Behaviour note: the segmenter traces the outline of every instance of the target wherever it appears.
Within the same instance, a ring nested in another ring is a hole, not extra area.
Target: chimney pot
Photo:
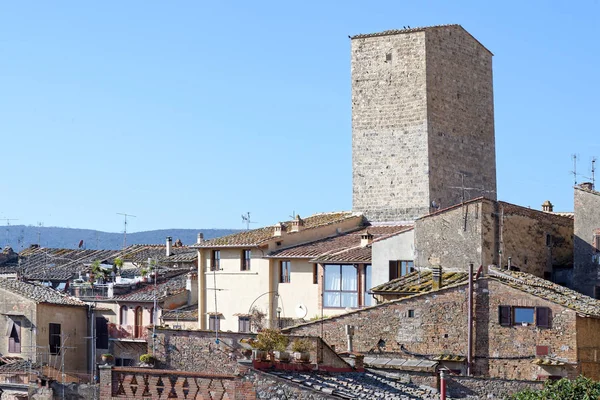
[[[280,222],[274,226],[274,231],[273,236],[280,237],[282,236],[284,229],[284,225]]]
[[[304,224],[304,222],[301,218],[300,215],[296,215],[295,219],[291,221],[291,228],[290,232],[299,232],[302,228]]]
[[[166,239],[166,256],[169,257],[172,253],[172,238],[171,236],[167,236]]]
[[[199,244],[203,242],[204,242],[204,236],[202,232],[200,232],[199,234],[198,232],[197,239],[197,243]]]
[[[580,184],[580,188],[588,190],[594,190],[593,184],[590,182],[585,182]]]
[[[548,200],[546,200],[542,205],[542,211],[547,212],[553,212],[553,204]]]
[[[442,278],[442,267],[438,265],[439,266],[436,266],[432,267],[432,290],[438,290],[443,287],[441,286],[443,285]]]
[[[361,247],[365,247],[373,242],[373,236],[370,232],[366,231],[365,233],[361,235]]]

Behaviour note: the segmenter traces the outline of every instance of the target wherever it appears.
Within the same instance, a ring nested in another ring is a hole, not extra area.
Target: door
[[[135,312],[135,320],[134,333],[134,337],[138,338],[142,337],[143,333],[143,307],[136,307]]]

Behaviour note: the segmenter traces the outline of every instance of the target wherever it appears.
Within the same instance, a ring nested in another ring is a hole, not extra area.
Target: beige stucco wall
[[[281,318],[299,318],[295,310],[300,303],[305,306],[307,311],[305,319],[309,319],[320,314],[319,303],[319,284],[313,284],[313,268],[315,264],[308,262],[308,259],[291,259],[291,271],[289,283],[279,283],[279,279],[280,262],[286,259],[274,259],[274,265],[276,272],[276,289],[280,295],[278,306],[282,308]]]
[[[88,350],[88,325],[87,308],[80,307],[61,306],[43,303],[38,305],[37,320],[37,331],[36,329],[38,352],[43,354],[40,361],[48,362],[49,366],[54,366],[60,368],[61,362],[61,355],[48,355],[49,335],[49,323],[61,324],[61,341],[66,348],[64,355],[65,371],[70,372],[87,372],[88,368],[87,362]]]
[[[389,261],[394,260],[414,260],[414,229],[379,241],[375,241],[372,245],[372,281],[371,288],[380,285],[389,281]]]
[[[21,323],[20,338],[21,336],[21,353],[8,353],[8,325],[10,321],[8,317],[4,315],[0,315],[0,354],[10,356],[19,356],[27,359],[31,354],[35,360],[36,357],[34,349],[37,342],[35,331],[30,330],[32,323],[35,325],[37,314],[37,308],[35,303],[25,298],[4,290],[0,290],[0,314],[11,314],[16,316],[13,318]],[[15,315],[22,315],[20,318]]]

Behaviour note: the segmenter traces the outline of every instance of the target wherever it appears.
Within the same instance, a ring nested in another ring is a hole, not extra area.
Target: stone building
[[[574,231],[574,260],[573,279],[572,284],[573,288],[585,294],[596,298],[600,298],[600,210],[600,192],[593,190],[592,185],[588,183],[584,183],[574,188],[574,210],[575,214]]]
[[[439,207],[448,207],[469,198],[483,195],[496,198],[496,173],[492,71],[492,53],[459,25],[439,26],[356,35],[351,41],[352,118],[353,178],[353,211],[364,212],[369,221],[402,221],[413,220]],[[467,193],[461,187],[469,188]]]
[[[573,264],[573,217],[530,209],[501,201],[496,201],[485,198],[478,198],[441,210],[419,219],[415,223],[416,267],[429,267],[441,264],[445,269],[466,270],[469,263],[474,263],[475,267],[491,265],[506,267],[510,262],[511,268],[547,279],[554,279],[565,285],[559,278],[564,269],[571,269]]]
[[[582,374],[593,379],[600,379],[600,363],[595,355],[600,349],[600,339],[596,334],[600,326],[600,301],[529,274],[490,267],[488,272],[484,270],[474,279],[471,374],[482,377],[523,380],[534,380],[565,376],[572,377]],[[326,342],[337,349],[344,349],[349,341],[345,325],[354,326],[353,351],[365,354],[365,366],[384,368],[389,364],[401,369],[403,364],[413,369],[423,360],[433,360],[457,374],[464,374],[467,370],[469,338],[468,280],[461,274],[446,283],[438,282],[439,289],[432,286],[432,275],[419,277],[418,271],[386,284],[387,288],[373,288],[375,292],[392,294],[395,290],[400,298],[367,308],[289,328],[283,331],[296,335],[321,335]]]

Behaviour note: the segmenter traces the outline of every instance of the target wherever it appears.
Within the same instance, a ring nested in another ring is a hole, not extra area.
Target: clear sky
[[[10,223],[122,231],[122,212],[138,216],[128,221],[131,232],[163,228],[244,228],[240,215],[248,211],[258,227],[287,219],[294,212],[303,216],[318,212],[351,209],[352,185],[351,174],[350,35],[400,28],[452,23],[460,24],[493,52],[498,186],[498,199],[536,208],[549,198],[559,211],[573,210],[572,154],[579,154],[578,172],[589,177],[592,156],[600,156],[599,124],[600,1],[480,1],[182,1],[0,1],[0,143],[3,168],[0,217],[19,219]]]

